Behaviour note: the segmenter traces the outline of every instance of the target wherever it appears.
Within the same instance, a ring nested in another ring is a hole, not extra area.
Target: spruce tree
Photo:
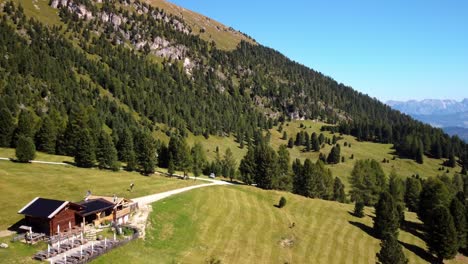
[[[136,170],[137,166],[136,154],[133,150],[129,152],[127,158],[127,164],[125,168],[128,171],[132,171]]]
[[[467,240],[467,230],[468,232],[467,226],[466,211],[465,207],[456,196],[452,201],[450,205],[450,212],[453,218],[455,228],[457,233],[458,249],[461,249],[465,247]]]
[[[431,177],[426,180],[422,189],[419,200],[418,216],[426,225],[433,218],[432,213],[433,209],[439,206],[449,207],[450,199],[450,194],[446,186],[442,181],[437,178],[433,178]]]
[[[43,118],[41,126],[35,137],[36,145],[38,150],[51,154],[55,153],[57,133],[55,126],[55,125],[51,119],[47,116]]]
[[[17,132],[18,139],[20,135],[27,137],[33,138],[34,134],[34,119],[31,112],[27,110],[23,109],[20,113],[18,119],[18,124],[16,134]]]
[[[350,192],[352,200],[364,202],[365,205],[371,206],[375,205],[379,198],[379,194],[386,189],[386,178],[381,166],[380,163],[374,160],[358,160],[355,164],[350,176],[351,190]]]
[[[332,147],[331,151],[328,156],[327,159],[327,163],[330,164],[336,164],[340,162],[340,145],[338,144],[333,147]]]
[[[117,143],[119,159],[124,162],[128,163],[131,158],[130,155],[135,155],[134,150],[134,146],[133,137],[131,132],[129,129],[125,129],[119,138],[118,145]],[[133,154],[130,153],[134,152],[133,153]]]
[[[20,135],[17,143],[16,150],[16,156],[18,161],[24,163],[25,163],[29,162],[35,158],[35,154],[36,150],[33,140],[31,138],[24,135]]]
[[[156,149],[155,142],[152,136],[149,132],[143,132],[143,131],[138,134],[136,141],[137,159],[142,174],[147,175],[154,173],[157,164]]]
[[[317,139],[317,134],[314,132],[312,135],[311,140],[312,150],[316,152],[320,151],[320,145],[321,145],[318,138]]]
[[[346,201],[346,197],[344,188],[345,188],[344,184],[341,182],[340,178],[336,177],[335,177],[334,181],[333,196],[333,200],[343,203]]]
[[[118,170],[119,168],[117,153],[112,139],[110,135],[102,131],[99,137],[97,146],[96,151],[96,156],[99,168],[103,169],[104,168],[109,168],[113,170]]]
[[[247,153],[243,158],[240,163],[239,167],[239,171],[241,176],[241,180],[245,183],[248,184],[252,184],[253,182],[254,177],[256,169],[255,158],[253,147],[249,147]]]
[[[394,200],[390,194],[386,191],[381,193],[379,200],[375,207],[375,212],[376,216],[374,220],[374,231],[377,237],[384,239],[390,236],[397,236],[398,232],[399,224],[400,220],[398,212]]]
[[[192,147],[191,151],[192,159],[192,170],[195,177],[197,177],[201,175],[203,168],[204,167],[206,162],[206,158],[205,153],[201,144],[197,143]]]
[[[405,198],[404,198],[406,206],[407,206],[409,211],[413,212],[417,212],[417,211],[419,207],[419,199],[422,188],[421,181],[418,179],[414,177],[410,177],[406,179],[406,185]]]
[[[229,178],[231,182],[232,182],[235,175],[236,167],[237,165],[232,152],[230,148],[227,148],[224,155],[222,163],[223,165],[223,174],[224,176]]]
[[[389,236],[382,240],[381,244],[381,249],[376,255],[377,259],[377,263],[382,264],[404,264],[408,263],[408,260],[404,254],[403,251],[402,247],[395,236]]]
[[[360,201],[356,201],[355,203],[354,210],[353,214],[357,217],[361,218],[364,217],[364,206],[365,206],[364,202]]]
[[[454,258],[457,253],[458,247],[457,234],[452,216],[447,208],[443,206],[438,206],[432,211],[432,216],[428,225],[427,226],[427,242],[429,251],[437,256],[439,263],[443,263],[443,259],[450,259]]]
[[[288,148],[293,148],[294,146],[294,142],[292,138],[289,138],[288,143]]]
[[[7,108],[3,108],[1,109],[0,110],[0,147],[10,147],[11,145],[12,140],[12,136],[14,129],[14,120],[10,112]]]
[[[79,137],[75,147],[75,155],[74,159],[77,166],[80,167],[89,168],[94,166],[95,160],[95,146],[92,138],[88,129],[84,129]]]

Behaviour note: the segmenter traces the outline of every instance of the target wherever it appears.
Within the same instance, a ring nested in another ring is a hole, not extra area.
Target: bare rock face
[[[115,26],[113,27],[118,27],[120,26],[122,22],[122,18],[118,15],[114,14],[111,15],[112,19],[111,17],[111,23]]]

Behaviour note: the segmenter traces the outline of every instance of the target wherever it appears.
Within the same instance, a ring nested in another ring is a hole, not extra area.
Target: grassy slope
[[[15,3],[19,3],[24,7],[25,13],[27,17],[34,17],[44,24],[49,25],[58,25],[62,24],[60,21],[58,14],[58,10],[53,8],[49,6],[49,0],[14,0]],[[0,4],[6,2],[6,0],[0,0]]]
[[[231,50],[236,48],[238,43],[242,40],[254,42],[237,31],[230,29],[224,25],[216,21],[194,12],[178,6],[165,0],[145,0],[149,3],[164,10],[169,13],[183,18],[188,25],[192,28],[193,34],[198,35],[203,39],[210,42],[214,41],[219,49]],[[205,28],[205,33],[200,33],[200,28]]]
[[[375,255],[379,248],[379,241],[366,232],[372,227],[372,209],[366,208],[367,217],[360,219],[349,214],[353,206],[320,200],[309,199],[286,193],[267,191],[245,186],[231,186],[229,187],[215,187],[196,190],[164,200],[153,205],[154,212],[150,218],[148,236],[145,241],[139,240],[99,258],[95,263],[202,263],[211,257],[219,259],[224,263],[375,263]],[[421,239],[407,232],[400,231],[400,241],[406,243],[405,253],[411,263],[428,263],[421,257],[426,257],[425,244]],[[285,196],[288,202],[285,208],[281,209],[274,207],[281,195]],[[290,239],[294,241],[291,247],[281,245],[283,239]],[[415,214],[407,214],[407,220],[416,221]],[[288,228],[294,222],[295,228]],[[449,263],[463,263],[459,260]]]
[[[356,160],[361,159],[374,159],[381,161],[385,158],[391,161],[388,163],[380,163],[387,175],[388,175],[394,167],[399,175],[406,177],[416,174],[426,177],[436,176],[442,174],[438,169],[444,161],[425,157],[424,164],[419,164],[412,160],[399,158],[392,160],[394,151],[391,144],[381,144],[369,142],[359,142],[354,137],[343,135],[344,139],[339,141],[341,148],[341,153],[345,158],[345,162],[334,165],[327,165],[332,171],[334,176],[339,176],[347,185],[349,176]],[[207,140],[202,136],[195,136],[190,134],[187,141],[191,146],[196,142],[200,142],[205,149],[207,158],[212,161],[215,157],[215,151],[217,146],[222,156],[227,148],[231,149],[238,164],[247,151],[247,147],[241,149],[233,137],[224,137],[210,136]],[[283,131],[287,132],[288,137],[295,137],[298,132],[302,130],[306,131],[311,135],[314,131],[319,135],[321,126],[326,124],[308,120],[306,121],[297,121],[289,122],[283,126]],[[309,158],[315,161],[319,156],[319,152],[303,152],[303,147],[296,147],[289,149],[292,161],[297,158],[302,160]],[[282,140],[282,132],[278,132],[278,126],[270,130],[271,134],[271,145],[276,149],[283,144],[287,144],[287,140]],[[159,130],[154,136],[168,143],[168,137]],[[325,145],[321,152],[327,155],[331,151],[331,146]],[[449,175],[453,175],[456,172],[460,172],[461,167],[451,169]],[[328,132],[323,132],[326,137],[333,138],[332,134]],[[351,147],[344,147],[344,142],[351,143]],[[304,124],[305,128],[300,128],[300,124]],[[354,159],[350,159],[350,155],[354,155]]]
[[[154,175],[150,177],[143,176],[135,172],[113,172],[95,169],[81,169],[70,166],[54,165],[30,164],[21,164],[8,161],[0,161],[0,199],[2,202],[2,210],[0,210],[0,230],[3,230],[12,225],[22,217],[16,212],[35,197],[39,196],[48,198],[69,200],[70,201],[78,201],[82,199],[87,190],[91,190],[94,194],[107,195],[111,195],[115,194],[131,198],[179,188],[199,183],[192,181],[186,181],[159,176]],[[132,181],[135,183],[135,188],[131,193],[126,190]]]

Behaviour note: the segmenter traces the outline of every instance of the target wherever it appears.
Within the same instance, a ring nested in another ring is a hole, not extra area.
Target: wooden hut
[[[37,197],[21,209],[17,213],[25,215],[25,221],[31,228],[33,232],[39,233],[43,233],[47,235],[53,235],[57,233],[69,231],[80,223],[76,220],[76,213],[84,209],[83,206],[67,201],[48,199]]]

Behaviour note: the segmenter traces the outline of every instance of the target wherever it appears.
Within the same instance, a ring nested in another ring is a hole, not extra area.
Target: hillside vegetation
[[[111,252],[92,263],[126,262],[133,263],[202,263],[213,258],[226,263],[376,263],[375,256],[379,249],[379,240],[368,234],[372,228],[373,209],[366,209],[366,217],[361,219],[350,215],[353,206],[339,203],[307,198],[275,191],[264,191],[251,187],[234,186],[230,187],[216,187],[196,190],[167,199],[153,205],[153,211],[148,224],[148,232],[146,240],[140,240]],[[404,251],[411,263],[427,263],[433,260],[425,251],[425,244],[420,238],[406,231],[400,231],[400,240],[404,246]],[[285,196],[288,202],[284,208],[280,209],[274,206],[281,196]],[[414,214],[407,213],[406,217],[412,222],[418,223]],[[459,258],[445,263],[465,263],[466,259]]]

